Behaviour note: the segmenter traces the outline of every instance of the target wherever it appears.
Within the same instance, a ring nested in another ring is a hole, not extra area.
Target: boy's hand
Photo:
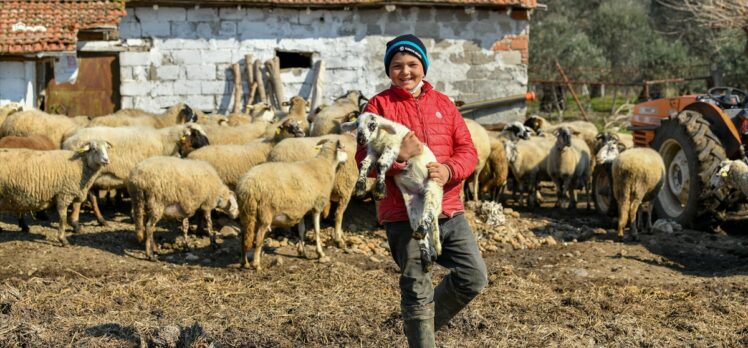
[[[427,164],[428,174],[429,172],[429,178],[434,181],[440,186],[444,186],[448,182],[449,178],[449,170],[446,165],[436,162],[432,162]]]
[[[398,156],[397,161],[404,162],[410,159],[410,158],[421,154],[423,150],[423,145],[413,132],[409,132],[402,140],[400,150]]]

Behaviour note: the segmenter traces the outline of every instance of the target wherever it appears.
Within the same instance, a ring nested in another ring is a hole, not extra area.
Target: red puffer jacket
[[[439,163],[446,164],[450,171],[451,178],[444,188],[442,207],[443,216],[453,217],[457,213],[465,211],[460,198],[463,180],[472,173],[477,163],[477,154],[469,132],[464,120],[452,101],[445,95],[435,90],[425,80],[419,97],[415,98],[403,88],[393,86],[371,98],[364,111],[380,115],[404,125],[414,132],[417,137],[430,148]],[[405,167],[404,163],[396,162],[386,174],[386,196],[379,204],[378,221],[385,222],[407,221],[408,217],[402,196],[392,177]],[[358,146],[356,160],[360,163],[366,155],[366,147]]]

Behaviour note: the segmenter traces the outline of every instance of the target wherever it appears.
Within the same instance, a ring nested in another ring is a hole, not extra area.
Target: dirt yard
[[[190,235],[190,251],[182,249],[177,224],[162,222],[156,237],[162,248],[159,262],[146,262],[141,246],[137,244],[126,208],[105,210],[110,226],[100,228],[90,214],[82,214],[83,233],[68,236],[72,246],[62,249],[55,240],[56,222],[30,220],[31,233],[21,233],[12,216],[2,216],[0,240],[0,346],[7,347],[177,347],[241,346],[256,347],[405,346],[399,311],[398,270],[387,251],[384,231],[373,224],[374,209],[371,203],[353,202],[344,222],[349,244],[347,252],[328,245],[324,262],[297,258],[292,233],[278,231],[266,242],[263,272],[238,269],[240,250],[238,238],[228,227],[219,239],[220,249],[212,251],[207,237]],[[484,205],[472,205],[467,214],[479,239],[489,270],[490,283],[486,290],[437,337],[440,347],[597,346],[675,347],[680,346],[748,346],[748,235],[745,231],[746,221],[730,223],[726,235],[687,230],[642,235],[641,242],[616,242],[611,221],[584,210],[571,214],[546,207],[534,212],[499,210],[504,220],[485,224]],[[434,276],[435,282],[447,272],[441,268]],[[309,234],[308,254],[315,255]],[[326,224],[325,239],[332,229]]]

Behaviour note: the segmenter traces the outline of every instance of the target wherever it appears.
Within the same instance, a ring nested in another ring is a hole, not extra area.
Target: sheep
[[[314,119],[309,121],[313,122],[310,129],[310,136],[314,137],[329,134],[340,133],[340,126],[342,123],[349,122],[351,118],[355,117],[362,110],[361,105],[361,101],[368,100],[359,90],[347,91],[347,94],[336,99],[332,105],[327,106],[314,115]]]
[[[511,141],[504,141],[505,151],[511,172],[516,180],[517,187],[512,191],[517,191],[517,188],[523,183],[527,185],[528,190],[526,203],[528,207],[533,208],[537,205],[537,199],[538,195],[537,186],[537,181],[543,176],[547,174],[547,163],[550,152],[556,141],[555,137],[534,137],[527,140]]]
[[[213,145],[223,145],[234,144],[238,145],[245,144],[258,139],[264,137],[270,124],[272,124],[262,119],[254,119],[252,123],[230,127],[215,125],[204,125],[202,126],[208,137]]]
[[[298,120],[293,119],[288,119],[280,124],[274,136],[266,139],[253,141],[246,144],[238,145],[209,145],[196,150],[190,153],[187,158],[195,160],[202,160],[209,163],[214,167],[222,181],[231,188],[235,188],[241,176],[254,166],[258,164],[266,162],[269,154],[276,143],[287,137],[303,137],[304,135]]]
[[[26,108],[22,105],[17,103],[11,103],[0,106],[0,126],[8,116],[14,113],[24,110]]]
[[[521,122],[515,121],[510,123],[499,133],[499,137],[506,138],[507,140],[515,142],[519,140],[528,140],[530,137],[530,131]]]
[[[192,142],[195,149],[208,144],[208,139],[200,126],[195,124],[187,124],[159,129],[147,127],[93,127],[80,129],[65,140],[62,148],[73,149],[92,139],[100,139],[105,140],[114,145],[112,162],[96,181],[95,187],[102,190],[124,189],[128,177],[132,168],[140,162],[150,157],[157,156],[174,156],[182,154],[183,150],[181,144],[185,142]],[[90,199],[98,222],[102,225],[107,225],[99,210],[95,195],[91,194]],[[76,205],[71,216],[71,223],[76,231],[80,229],[78,222],[80,207]]]
[[[0,139],[0,148],[23,148],[35,150],[54,150],[59,148],[49,137],[42,135],[32,135],[23,137],[13,136],[7,136]]]
[[[56,148],[60,148],[64,136],[76,130],[81,126],[68,116],[50,114],[37,110],[29,110],[14,113],[7,117],[0,127],[0,137],[9,136],[19,136],[44,135],[48,137],[56,144]]]
[[[738,160],[725,160],[720,163],[719,168],[711,178],[710,183],[713,188],[719,187],[726,185],[729,187],[737,189],[746,197],[748,197],[748,166],[744,161]]]
[[[610,141],[614,141],[616,143],[620,143],[622,147],[622,151],[626,149],[634,148],[633,137],[631,134],[625,134],[607,131],[605,132],[601,132],[597,134],[596,139],[594,150],[595,153],[598,153],[602,147],[609,143]]]
[[[566,127],[579,133],[579,135],[587,144],[590,150],[595,149],[596,147],[596,139],[598,132],[597,128],[593,123],[585,121],[578,121],[564,122],[554,125],[550,124],[547,120],[540,116],[534,115],[527,118],[524,125],[534,130],[537,134],[548,133],[552,132],[561,127]]]
[[[172,126],[183,123],[198,121],[198,117],[194,110],[184,103],[177,103],[161,114],[156,114],[150,113],[137,109],[123,109],[111,115],[96,117],[91,120],[89,124],[90,127],[103,126],[114,127],[137,126],[147,126],[155,128],[163,128]]]
[[[479,175],[480,187],[480,194],[491,193],[491,201],[499,201],[507,182],[509,171],[509,166],[506,154],[503,140],[493,137],[489,137],[491,150],[485,165]]]
[[[304,241],[305,226],[302,219],[308,212],[312,211],[315,234],[316,250],[320,259],[326,258],[320,242],[320,215],[329,201],[335,178],[335,173],[338,166],[347,160],[347,154],[339,141],[323,141],[318,145],[322,145],[317,156],[308,160],[289,163],[275,162],[264,163],[254,167],[241,178],[236,190],[240,209],[240,219],[242,226],[242,246],[241,267],[248,268],[247,252],[254,246],[254,257],[251,265],[257,270],[261,270],[261,252],[265,234],[272,226],[289,227],[299,223],[299,240],[298,251],[301,256],[306,256]]]
[[[223,183],[211,165],[204,161],[190,160],[164,156],[155,156],[147,159],[137,164],[130,173],[127,185],[128,192],[132,198],[132,218],[135,223],[137,241],[145,243],[145,252],[147,259],[156,262],[158,249],[153,240],[153,232],[157,223],[163,216],[182,221],[183,242],[187,245],[187,233],[189,229],[189,218],[199,210],[202,211],[210,238],[212,247],[216,247],[216,236],[212,228],[211,211],[215,209],[229,215],[232,219],[238,217],[238,204],[234,193]]]
[[[355,138],[349,134],[332,134],[320,137],[290,138],[283,140],[274,147],[268,156],[268,162],[292,162],[312,158],[318,150],[316,144],[320,141],[324,139],[331,141],[340,141],[347,152],[348,160],[337,169],[333,189],[331,193],[331,200],[338,203],[335,213],[335,224],[333,238],[336,244],[340,248],[346,248],[343,236],[342,225],[343,217],[352,196],[353,190],[359,173],[357,164],[355,159],[356,145]]]
[[[465,122],[469,131],[477,153],[478,161],[473,172],[466,181],[466,191],[471,193],[473,201],[479,201],[479,196],[480,174],[485,166],[488,158],[491,152],[491,143],[486,129],[479,123],[471,119],[465,119]]]
[[[565,127],[560,127],[553,133],[557,137],[555,144],[550,152],[547,163],[547,170],[556,185],[558,199],[556,203],[556,207],[562,207],[564,203],[568,203],[568,209],[576,209],[576,188],[584,188],[587,196],[587,210],[591,209],[591,201],[589,188],[590,168],[590,149],[583,140],[572,135],[578,134]]]
[[[607,141],[597,152],[595,158],[597,165],[599,165],[611,163],[617,158],[619,154],[627,149],[625,145],[620,143],[617,140],[613,139]]]
[[[307,113],[306,109],[309,103],[300,96],[295,96],[290,99],[290,102],[284,102],[284,105],[290,105],[289,111],[286,113],[280,114],[280,120],[276,121],[267,127],[266,133],[266,137],[273,136],[279,126],[280,125],[287,120],[297,120],[305,135],[309,133],[309,123],[307,119]]]
[[[613,193],[618,205],[618,238],[622,241],[625,227],[629,221],[632,240],[638,240],[638,225],[641,221],[640,213],[648,214],[645,229],[650,231],[652,224],[652,201],[657,195],[663,184],[665,176],[665,167],[662,158],[658,152],[649,148],[633,148],[623,152],[612,162]]]
[[[86,197],[90,188],[109,162],[108,150],[112,147],[108,142],[93,140],[83,144],[74,151],[64,150],[41,151],[25,149],[4,149],[0,150],[0,183],[0,210],[18,213],[43,210],[54,204],[59,216],[57,239],[64,246],[69,244],[65,236],[67,209],[73,203],[81,203]]]
[[[429,239],[433,237],[433,246],[437,256],[441,254],[441,247],[438,218],[442,210],[441,206],[443,195],[442,187],[428,177],[427,163],[436,162],[436,157],[428,147],[424,145],[422,153],[409,159],[407,167],[393,177],[402,194],[413,232],[413,238],[419,240],[419,245],[421,249],[421,261],[425,270],[429,271],[432,265],[432,261]],[[367,146],[367,156],[361,161],[359,175],[356,185],[356,193],[359,197],[365,193],[366,178],[373,161],[377,161],[378,171],[373,196],[378,200],[385,196],[385,173],[396,160],[402,140],[410,131],[406,126],[366,111],[354,122],[341,123],[341,130],[346,131],[356,130],[358,144]],[[428,232],[432,233],[429,238]]]

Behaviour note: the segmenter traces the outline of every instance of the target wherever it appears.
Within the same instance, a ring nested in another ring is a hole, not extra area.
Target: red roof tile
[[[0,4],[0,54],[24,54],[41,52],[76,51],[77,34],[79,30],[107,27],[117,27],[120,17],[126,15],[124,0],[3,0]]]
[[[417,6],[461,6],[470,5],[484,7],[506,7],[508,6],[532,9],[537,7],[537,0],[400,0],[402,1],[394,0],[204,0],[200,1],[190,0],[128,0],[128,6],[138,6],[154,4],[169,5],[193,5],[198,4],[208,6],[226,6],[235,5],[258,6],[299,7],[335,7],[350,6],[354,7],[361,6],[382,6],[387,4]]]

